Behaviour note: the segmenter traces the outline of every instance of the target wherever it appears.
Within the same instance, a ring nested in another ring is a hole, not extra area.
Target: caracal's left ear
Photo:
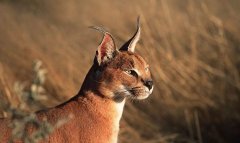
[[[137,22],[137,30],[132,38],[127,41],[119,50],[122,51],[129,51],[134,52],[135,50],[136,45],[140,38],[141,27],[140,26],[140,17],[138,17]]]
[[[116,55],[117,51],[115,43],[111,34],[107,32],[102,28],[98,27],[90,27],[93,28],[103,33],[103,38],[96,52],[96,58],[99,66],[107,62],[108,62]]]

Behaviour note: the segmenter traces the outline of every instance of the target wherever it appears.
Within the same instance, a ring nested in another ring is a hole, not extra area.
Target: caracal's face
[[[95,81],[97,81],[98,89],[95,89],[103,95],[113,99],[118,102],[122,101],[126,97],[138,99],[144,99],[148,97],[152,93],[153,89],[153,82],[151,76],[150,69],[149,71],[149,66],[143,58],[139,55],[134,52],[137,43],[140,37],[140,23],[138,18],[137,30],[132,38],[127,41],[119,50],[116,47],[115,43],[111,34],[98,27],[94,28],[104,33],[103,39],[101,43],[98,47],[95,58]]]
[[[111,98],[113,98],[117,100],[120,100],[124,98],[124,97],[138,99],[144,99],[146,98],[152,93],[153,89],[153,82],[151,76],[150,69],[149,71],[149,66],[143,58],[139,55],[138,54],[127,51],[121,51],[123,52],[118,52],[118,54],[107,64],[105,66],[102,70],[100,77],[101,84],[104,89],[102,90],[107,90],[107,89],[112,91],[111,96]]]

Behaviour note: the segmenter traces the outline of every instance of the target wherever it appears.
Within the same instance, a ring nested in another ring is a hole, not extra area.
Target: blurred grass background
[[[13,106],[19,101],[11,94],[14,81],[27,81],[32,78],[32,62],[36,59],[40,59],[43,63],[44,68],[48,69],[48,77],[46,83],[46,89],[49,96],[48,102],[43,103],[47,108],[67,100],[78,92],[84,77],[92,63],[96,48],[101,39],[101,34],[87,28],[92,25],[103,26],[112,33],[119,47],[132,36],[135,30],[137,16],[141,15],[142,35],[136,51],[141,54],[150,64],[155,83],[154,93],[146,101],[135,101],[127,103],[121,123],[120,142],[125,143],[141,142],[146,143],[194,142],[203,143],[207,142],[230,143],[236,143],[240,142],[240,35],[240,1],[236,0],[148,0],[134,0],[130,1],[124,0],[107,0],[103,1],[89,0],[60,0],[56,1],[50,0],[0,0],[0,90]]]

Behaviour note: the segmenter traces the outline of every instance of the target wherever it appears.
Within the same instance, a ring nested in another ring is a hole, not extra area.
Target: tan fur
[[[144,82],[152,79],[147,64],[141,56],[130,51],[119,51],[115,49],[114,44],[108,34],[107,40],[102,42],[98,50],[102,55],[97,54],[97,59],[88,73],[78,94],[68,101],[56,107],[49,109],[37,112],[37,116],[40,120],[46,118],[50,123],[55,124],[59,119],[67,117],[70,113],[74,116],[68,122],[51,133],[48,138],[40,142],[61,143],[69,142],[74,143],[116,143],[119,130],[119,124],[126,98],[131,98],[142,99],[147,98],[152,91],[152,87],[148,90]],[[4,143],[8,141],[10,136],[11,130],[7,126],[10,121],[7,119],[0,119],[0,132],[3,137],[0,142]],[[129,70],[135,70],[138,75],[137,76]],[[110,54],[111,59],[109,61],[107,56]],[[107,44],[110,40],[111,44]],[[108,48],[113,48],[110,50],[106,49]],[[111,53],[104,53],[109,51]],[[134,39],[140,39],[139,38],[132,38]]]

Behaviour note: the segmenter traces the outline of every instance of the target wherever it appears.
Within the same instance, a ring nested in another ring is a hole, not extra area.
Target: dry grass
[[[36,59],[42,60],[46,69],[48,70],[47,91],[51,99],[46,105],[51,106],[63,101],[77,93],[85,74],[90,66],[98,43],[101,38],[99,34],[93,32],[86,28],[91,25],[104,25],[115,36],[118,45],[129,38],[134,31],[136,18],[140,14],[142,25],[142,39],[137,49],[150,63],[155,82],[155,89],[153,94],[147,101],[135,102],[128,102],[122,122],[122,127],[120,138],[122,142],[199,142],[239,142],[240,116],[239,105],[240,97],[240,55],[240,29],[240,9],[240,2],[233,0],[228,1],[220,0],[191,1],[187,0],[180,1],[174,0],[152,0],[148,1],[140,0],[126,1],[128,0],[98,2],[93,0],[87,1],[68,0],[68,2],[61,0],[57,4],[53,1],[46,0],[40,1],[23,0],[19,1],[1,0],[0,5],[0,61],[2,65],[0,69],[4,71],[4,76],[1,76],[1,91],[11,92],[11,85],[18,80],[26,80],[31,78],[31,62]],[[9,99],[14,103],[14,96]]]

